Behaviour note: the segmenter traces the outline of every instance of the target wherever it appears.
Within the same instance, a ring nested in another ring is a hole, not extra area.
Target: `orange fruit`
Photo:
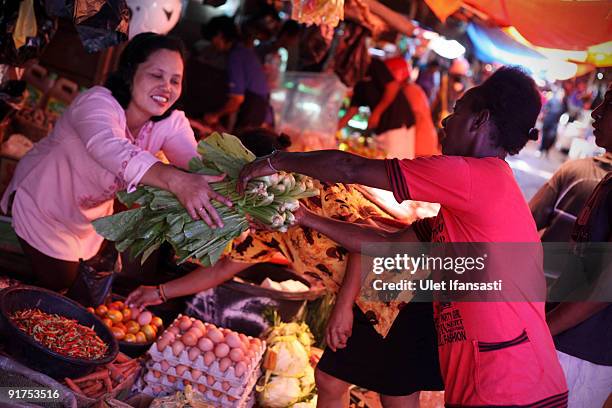
[[[125,330],[124,332],[121,328],[115,327],[111,327],[110,329],[113,335],[117,340],[121,340],[125,338],[126,337]]]
[[[157,329],[159,329],[163,326],[163,322],[161,318],[156,316],[154,317],[153,317],[150,324]]]
[[[146,343],[147,341],[145,334],[141,331],[139,331],[135,334],[136,342],[139,343]]]
[[[109,304],[108,303],[108,308],[110,309],[117,310],[121,310],[125,307],[122,301],[116,301]]]
[[[113,323],[118,323],[122,322],[123,318],[123,316],[121,312],[118,310],[112,309],[107,312],[107,317],[113,321]]]
[[[96,314],[97,314],[102,317],[104,317],[108,311],[108,308],[104,305],[99,305],[96,309]]]
[[[126,333],[127,333],[127,327],[121,322],[117,323],[115,323],[114,322],[113,327],[117,327],[121,329]]]
[[[156,336],[156,332],[154,328],[150,325],[148,324],[141,327],[141,330],[145,335],[148,341],[150,341],[154,340]]]
[[[125,324],[127,332],[127,333],[136,334],[140,331],[140,327],[137,322],[133,321],[129,321]]]
[[[126,322],[131,320],[131,314],[132,316],[131,310],[130,308],[124,307],[121,311],[121,312],[123,316],[123,322]]]
[[[137,342],[136,341],[136,337],[135,335],[130,333],[131,334],[126,334],[123,340],[126,342],[131,343]]]
[[[87,307],[87,309],[86,310],[91,313],[94,314],[95,314],[95,309],[92,307]]]
[[[111,327],[113,326],[113,323],[111,319],[107,318],[103,318],[102,321],[106,326],[110,328]]]

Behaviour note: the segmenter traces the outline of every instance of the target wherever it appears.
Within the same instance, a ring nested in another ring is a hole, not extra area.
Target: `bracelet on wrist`
[[[267,163],[271,170],[278,173],[280,171],[273,166],[272,162],[272,158],[275,157],[278,152],[278,150],[274,150],[267,158]]]
[[[160,298],[164,303],[168,301],[167,297],[166,296],[163,288],[163,284],[161,284],[157,286],[158,292]]]

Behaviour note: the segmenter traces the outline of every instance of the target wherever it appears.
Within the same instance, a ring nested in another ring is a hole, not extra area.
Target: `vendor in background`
[[[262,65],[266,63],[266,59],[270,54],[275,55],[281,47],[289,51],[292,48],[298,43],[301,31],[300,24],[293,20],[287,20],[282,26],[274,39],[263,42],[257,46],[256,45],[255,51]]]
[[[214,48],[219,52],[227,54],[227,68],[229,87],[228,100],[220,110],[204,115],[204,122],[208,125],[213,127],[218,124],[221,118],[236,114],[235,126],[229,126],[236,131],[250,127],[271,126],[273,122],[273,112],[269,101],[270,91],[262,64],[252,48],[246,48],[240,40],[238,30],[233,20],[225,16],[220,16],[212,19],[202,30],[204,38],[210,41]]]
[[[13,178],[2,199],[1,206],[5,213],[12,209],[13,226],[25,253],[30,259],[38,285],[57,290],[69,287],[75,279],[79,259],[91,259],[99,250],[104,239],[96,233],[90,221],[112,214],[115,193],[122,190],[133,191],[140,183],[172,191],[194,219],[201,218],[210,226],[221,226],[222,222],[210,200],[215,199],[229,206],[232,202],[213,191],[207,183],[224,178],[190,174],[178,168],[187,168],[188,160],[197,155],[195,138],[184,113],[175,109],[175,103],[181,95],[183,75],[183,46],[179,40],[152,33],[143,33],[134,37],[123,51],[117,71],[110,75],[104,87],[95,86],[79,95],[59,119],[50,135],[42,140],[19,162]],[[153,155],[161,150],[176,167],[162,163]]]
[[[437,94],[432,105],[432,118],[435,125],[441,125],[443,119],[449,115],[456,103],[471,86],[468,74],[470,67],[468,61],[461,57],[453,60],[448,71],[441,74],[440,83]]]
[[[287,20],[282,26],[275,38],[261,43],[254,49],[263,66],[270,88],[273,89],[277,86],[281,71],[286,70],[282,65],[281,56],[278,51],[282,48],[287,51],[287,59],[284,63],[288,64],[291,52],[295,53],[300,36],[301,30],[300,24],[293,20]]]
[[[416,83],[422,88],[426,95],[430,106],[434,102],[440,82],[440,66],[438,60],[434,60],[428,62],[423,69],[420,70]]]
[[[287,233],[259,232],[249,234],[243,241],[235,243],[230,254],[211,267],[202,267],[187,275],[159,286],[141,286],[128,296],[127,303],[139,307],[162,303],[162,293],[167,299],[194,294],[219,285],[253,264],[268,261],[280,252],[290,261],[292,270],[322,282],[328,291],[338,295],[326,330],[326,342],[328,346],[316,370],[319,406],[342,408],[349,405],[349,385],[354,384],[379,393],[384,407],[418,408],[419,392],[425,390],[443,390],[438,360],[431,303],[413,303],[366,301],[358,296],[360,288],[360,262],[358,253],[349,257],[345,249],[323,235],[308,228],[292,228]],[[321,215],[351,222],[370,222],[392,229],[399,226],[376,206],[352,186],[339,184],[326,184],[318,196],[302,201],[311,211]],[[243,133],[240,137],[244,145],[259,157],[287,148],[288,139],[265,130],[254,130]]]
[[[400,80],[404,81],[402,88],[403,92],[411,107],[415,118],[415,157],[420,157],[440,154],[437,131],[432,120],[430,104],[427,96],[422,87],[410,81],[410,66],[404,58],[400,58],[405,66],[405,73],[401,75]]]
[[[547,155],[550,149],[555,143],[557,136],[557,131],[560,119],[566,109],[564,101],[564,94],[562,88],[553,84],[553,88],[551,91],[551,97],[544,105],[542,111],[542,135],[539,150],[542,153]]]
[[[368,129],[376,133],[376,140],[380,147],[387,152],[387,158],[415,158],[415,120],[413,112],[405,94],[401,91],[403,83],[396,79],[382,60],[373,57],[367,71],[366,77],[355,85],[349,108],[344,116],[339,120],[338,129],[343,129],[358,111],[361,106],[368,106],[371,112],[368,122]]]
[[[612,171],[612,131],[609,127],[607,131],[595,131],[595,143],[606,150],[604,155],[567,161],[556,171],[547,183],[543,185],[529,202],[530,208],[543,242],[569,242],[574,224],[592,192],[604,176]],[[611,114],[607,112],[605,116],[607,119],[597,119],[597,126],[601,123],[605,124],[607,120],[609,124]],[[592,115],[595,119],[605,107],[593,111]],[[612,92],[608,91],[608,95]]]

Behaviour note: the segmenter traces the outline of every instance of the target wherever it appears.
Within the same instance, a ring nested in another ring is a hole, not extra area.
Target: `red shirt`
[[[522,301],[502,302],[435,302],[434,313],[438,335],[441,370],[445,383],[445,395],[447,406],[479,406],[502,405],[523,406],[538,403],[538,407],[563,407],[567,405],[567,387],[545,319],[544,302],[536,302],[526,294]],[[442,209],[432,222],[432,242],[540,243],[533,218],[509,167],[505,161],[497,158],[475,158],[451,156],[433,156],[410,160],[387,160],[387,171],[397,202],[408,199],[440,203]],[[545,282],[542,267],[541,250],[528,252],[521,261],[530,267],[512,273],[532,275],[526,279],[536,287],[529,287],[530,292],[545,291]]]

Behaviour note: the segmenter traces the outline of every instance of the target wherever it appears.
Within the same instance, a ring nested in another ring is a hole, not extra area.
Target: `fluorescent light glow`
[[[369,47],[368,51],[370,55],[375,56],[380,58],[384,58],[386,54],[385,55],[385,51],[377,48],[372,48],[374,47],[370,48]]]
[[[439,55],[445,58],[449,59],[453,59],[457,58],[461,56],[465,53],[466,49],[460,43],[455,40],[448,40],[443,37],[437,37],[430,42],[431,49]]]
[[[427,40],[431,40],[438,37],[440,36],[436,33],[432,31],[423,30],[422,37]]]
[[[321,109],[319,105],[313,102],[304,102],[301,104],[301,108],[305,110],[316,114],[320,113]]]
[[[359,121],[352,119],[348,121],[348,124],[349,126],[355,129],[364,130],[366,130],[368,126],[368,123],[364,121]]]

